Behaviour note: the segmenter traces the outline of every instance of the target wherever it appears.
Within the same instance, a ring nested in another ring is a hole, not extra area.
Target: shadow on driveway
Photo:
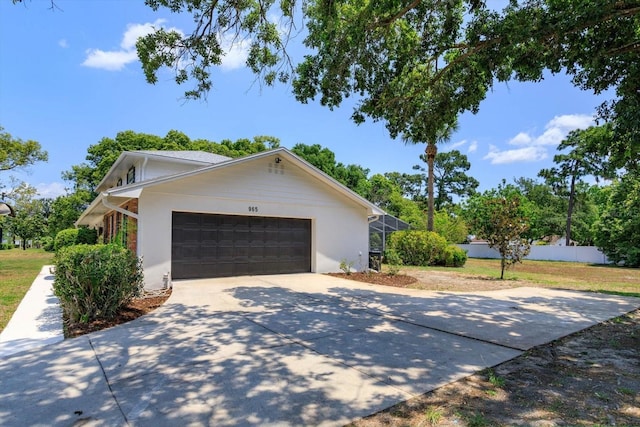
[[[319,275],[295,275],[206,280],[176,283],[172,296],[162,308],[133,322],[0,361],[0,425],[71,425],[76,422],[94,422],[99,425],[341,425],[518,355],[522,350],[640,307],[640,300],[604,295],[534,289],[518,289],[480,294],[453,294],[412,291],[396,292]]]

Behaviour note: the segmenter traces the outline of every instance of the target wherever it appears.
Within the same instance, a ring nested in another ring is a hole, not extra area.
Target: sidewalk
[[[64,340],[63,332],[62,313],[58,298],[54,296],[52,286],[54,277],[50,272],[51,266],[43,267],[24,297],[5,329],[0,334],[0,359],[10,355]]]

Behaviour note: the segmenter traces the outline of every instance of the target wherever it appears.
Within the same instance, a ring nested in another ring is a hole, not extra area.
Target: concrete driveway
[[[199,425],[341,425],[519,355],[522,351],[640,307],[640,299],[586,293],[528,288],[469,294],[457,294],[397,289],[359,283],[316,274],[247,277],[176,282],[169,301],[155,312],[127,324],[0,360],[0,425],[125,425],[146,426]]]

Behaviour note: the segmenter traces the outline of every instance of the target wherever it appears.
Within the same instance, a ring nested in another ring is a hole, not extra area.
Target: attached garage
[[[186,279],[235,276],[311,272],[311,220],[307,219],[212,214],[181,212],[172,212],[172,273],[174,279]]]
[[[280,148],[234,159],[203,152],[159,151],[126,152],[121,155],[98,188],[99,195],[83,213],[77,224],[104,229],[106,220],[113,217],[122,219],[121,229],[126,231],[143,263],[145,286],[149,290],[169,286],[175,281],[221,277],[297,273],[319,273],[339,271],[340,262],[350,262],[355,270],[365,269],[369,263],[368,252],[369,222],[385,214],[382,210],[284,148]]]

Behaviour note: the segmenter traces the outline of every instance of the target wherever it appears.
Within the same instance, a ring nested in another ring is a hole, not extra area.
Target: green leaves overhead
[[[298,101],[307,102],[316,99],[329,108],[338,107],[347,97],[355,96],[357,101],[352,118],[357,124],[369,119],[385,122],[391,136],[413,141],[432,142],[465,111],[477,112],[482,101],[497,81],[541,81],[546,69],[553,73],[568,72],[576,86],[598,94],[613,88],[615,96],[599,108],[599,116],[606,121],[614,122],[615,142],[610,155],[636,168],[640,147],[640,93],[640,0],[511,0],[503,10],[495,9],[492,2],[473,0],[398,1],[394,0],[280,0],[145,0],[154,11],[162,8],[192,16],[195,28],[188,34],[164,28],[141,39],[137,46],[147,80],[155,84],[159,69],[166,66],[174,70],[177,83],[194,82],[195,86],[184,94],[189,98],[204,97],[212,86],[211,69],[221,63],[228,41],[249,43],[248,67],[266,84],[293,79],[293,90]],[[307,31],[304,43],[308,50],[300,63],[294,63],[287,50],[287,42],[302,30],[294,25],[294,13],[301,11]]]
[[[212,67],[221,65],[224,56],[231,45],[235,43],[248,44],[249,52],[246,65],[267,84],[272,84],[278,79],[284,82],[288,76],[287,71],[288,58],[285,48],[287,40],[294,28],[292,19],[295,1],[283,0],[277,3],[273,0],[227,0],[223,1],[189,0],[145,0],[145,3],[155,11],[165,8],[174,13],[187,13],[192,16],[194,24],[193,32],[186,35],[176,29],[159,28],[154,32],[139,39],[136,45],[146,79],[151,84],[157,83],[159,70],[164,67],[173,70],[176,83],[181,84],[191,81],[195,82],[195,87],[185,92],[186,99],[195,99],[205,96],[212,87],[211,72]],[[271,16],[280,16],[280,21],[274,21]]]

